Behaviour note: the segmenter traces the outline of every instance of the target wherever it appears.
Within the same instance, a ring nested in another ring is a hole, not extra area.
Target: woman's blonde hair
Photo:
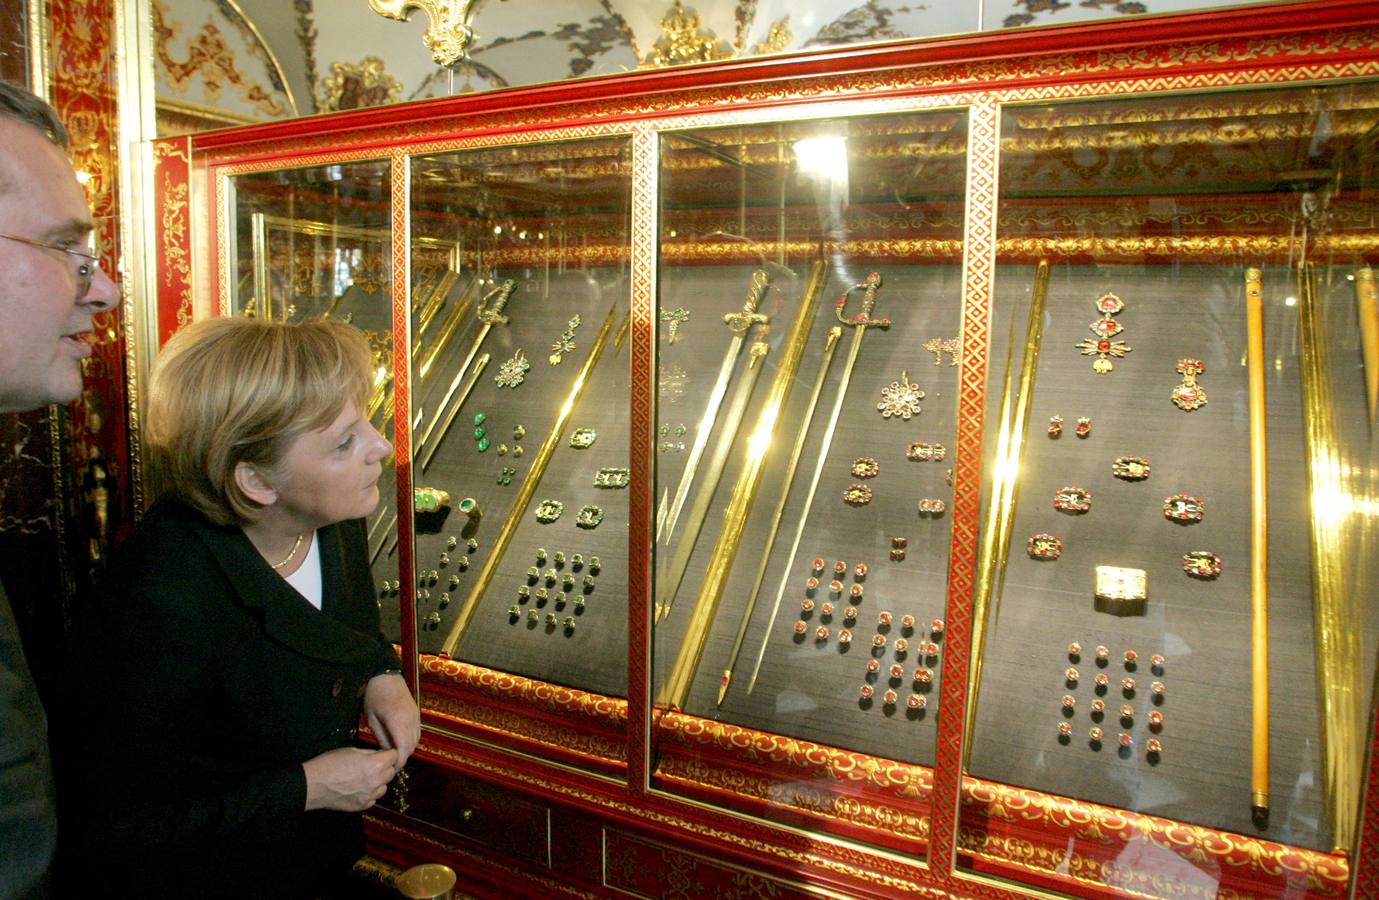
[[[372,355],[366,337],[358,328],[333,320],[311,320],[296,324],[232,317],[218,317],[195,322],[173,336],[160,352],[151,380],[145,438],[152,462],[162,477],[164,489],[220,525],[243,525],[253,522],[262,506],[242,493],[234,478],[237,464],[243,461],[271,474],[300,434],[329,426],[351,400],[363,411],[374,380]]]

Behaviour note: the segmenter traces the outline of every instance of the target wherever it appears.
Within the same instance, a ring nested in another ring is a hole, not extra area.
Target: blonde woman
[[[393,649],[380,635],[362,521],[379,503],[377,482],[392,448],[363,415],[371,374],[369,348],[358,329],[328,320],[295,325],[219,317],[190,325],[165,345],[152,378],[145,445],[165,490],[123,549],[83,630],[81,686],[88,708],[79,760],[62,770],[59,791],[75,839],[64,865],[98,863],[102,878],[144,896],[324,896],[363,851],[361,813],[376,802],[419,741],[419,718]],[[353,747],[361,711],[383,749]]]

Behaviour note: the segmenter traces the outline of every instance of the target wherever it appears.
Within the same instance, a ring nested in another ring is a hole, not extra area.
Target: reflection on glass
[[[655,699],[678,714],[661,719],[657,774],[682,787],[712,768],[679,734],[705,726],[724,737],[722,748],[785,734],[800,748],[799,767],[786,767],[796,810],[832,821],[826,828],[862,828],[863,839],[916,852],[926,832],[927,768],[933,762],[937,670],[941,654],[951,487],[948,458],[955,436],[966,114],[947,112],[727,128],[667,134],[662,141],[655,584]],[[886,776],[853,782],[858,753]],[[906,824],[884,834],[873,828],[881,814]]]
[[[375,378],[366,413],[376,428],[391,438],[393,407],[389,164],[380,160],[244,174],[231,178],[234,202],[231,313],[292,322],[314,317],[333,317],[358,325],[368,337],[375,362]],[[392,466],[386,464],[380,486],[381,506],[366,523],[371,565],[375,578],[385,631],[394,640],[400,639],[398,601],[402,589],[395,554],[395,489]],[[413,255],[431,258],[437,251],[434,247],[417,246]]]
[[[628,362],[625,338],[629,307],[630,146],[621,138],[457,152],[418,158],[412,164],[412,239],[447,247],[447,254],[426,258],[413,254],[413,483],[443,498],[433,507],[414,511],[418,640],[421,653],[441,653],[479,666],[608,696],[626,696]]]
[[[1362,86],[1007,108],[1002,122],[996,333],[1001,336],[987,394],[994,460],[982,554],[989,605],[979,589],[974,673],[980,673],[969,772],[979,778],[1318,850],[1352,847],[1373,661],[1379,618],[1367,601],[1375,586],[1373,516],[1335,501],[1339,495],[1373,497],[1376,454],[1362,369],[1364,256],[1379,246],[1370,216],[1376,193],[1373,134],[1379,119],[1379,89]],[[1137,888],[1161,897],[1151,880],[1176,878],[1194,864],[1168,850],[1153,865],[1138,860]],[[1193,880],[1218,878],[1222,892],[1243,886],[1195,868]]]

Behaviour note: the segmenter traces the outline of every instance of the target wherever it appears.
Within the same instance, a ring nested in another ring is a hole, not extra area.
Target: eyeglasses
[[[62,252],[80,260],[76,269],[76,277],[84,295],[90,288],[96,272],[101,268],[99,258],[89,252],[71,248],[56,243],[41,241],[7,233],[0,232],[0,238],[4,238],[35,247]]]

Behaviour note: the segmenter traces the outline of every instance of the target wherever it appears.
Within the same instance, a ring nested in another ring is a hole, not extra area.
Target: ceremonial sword
[[[686,529],[669,568],[657,580],[655,609],[657,622],[668,614],[685,575],[691,556],[729,456],[757,380],[764,366],[760,364],[768,352],[768,343],[759,339],[751,346],[747,370],[735,388],[733,399],[720,429],[720,439],[711,458],[694,503],[691,507]],[[760,326],[763,333],[766,326]]]
[[[783,479],[779,498],[772,517],[761,559],[734,642],[730,657],[721,677],[717,705],[721,705],[728,689],[768,566],[771,552],[789,496],[790,489],[801,457],[803,448],[842,329],[835,325],[827,334],[824,354],[811,393],[804,416],[797,431],[790,458]],[[778,609],[778,605],[772,612],[771,620],[772,625]]]
[[[437,407],[437,413],[418,442],[418,448],[423,447],[443,417],[448,403],[459,387],[461,380],[476,356],[487,335],[495,324],[505,324],[510,320],[501,314],[508,301],[516,283],[509,278],[492,291],[480,302],[477,316],[482,325],[467,355],[459,368],[443,399]],[[492,304],[488,306],[488,300],[497,295]]]
[[[423,459],[421,465],[421,472],[425,472],[440,446],[458,414],[490,359],[490,354],[484,353],[478,358],[473,367],[464,387],[457,400],[444,420],[434,443]],[[419,444],[417,450],[419,455],[424,445]]]
[[[803,508],[800,514],[769,622],[756,658],[748,687],[749,695],[755,686],[772,626],[777,615],[790,574],[791,567],[809,517],[810,510],[827,457],[863,339],[868,328],[889,329],[890,319],[875,319],[871,317],[882,280],[879,273],[872,273],[864,282],[851,286],[835,303],[835,316],[843,326],[853,328],[848,354],[835,400],[818,454],[815,467]],[[865,289],[861,313],[853,318],[844,318],[845,305],[850,294],[859,288]]]
[[[657,539],[669,542],[695,476],[700,459],[714,430],[714,424],[738,355],[749,330],[754,325],[767,323],[767,316],[756,311],[769,285],[769,278],[763,270],[756,270],[753,274],[745,302],[740,312],[724,314],[723,319],[733,334],[724,356],[703,415],[700,420],[681,478],[669,508],[662,507],[658,514]]]

